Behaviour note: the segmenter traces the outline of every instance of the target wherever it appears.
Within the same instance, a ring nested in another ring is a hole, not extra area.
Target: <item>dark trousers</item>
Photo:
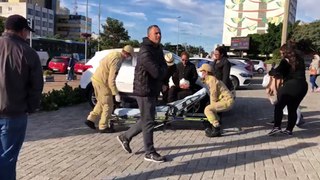
[[[169,87],[168,85],[163,85],[162,88],[161,92],[162,94],[162,101],[164,104],[168,103],[168,99]]]
[[[153,134],[155,122],[155,118],[156,108],[155,110],[156,104],[156,97],[136,97],[140,112],[140,120],[135,124],[128,130],[124,134],[126,138],[130,141],[131,141],[133,137],[137,135],[141,132],[143,133],[143,139],[144,143],[145,153],[148,154],[155,152],[155,150],[153,140]]]
[[[168,102],[171,102],[185,98],[185,97],[193,94],[193,91],[190,89],[182,89],[178,87],[174,86],[173,86],[169,89],[168,96]]]
[[[70,81],[74,79],[74,68],[70,68],[72,69],[68,70],[68,73],[67,80]]]
[[[283,116],[283,110],[286,105],[288,109],[288,119],[287,130],[292,131],[296,123],[297,119],[297,109],[307,92],[308,87],[307,82],[300,80],[292,80],[292,82],[289,82],[279,89],[277,96],[278,101],[275,105],[274,114],[274,120],[275,122],[274,127],[281,127],[282,120]]]

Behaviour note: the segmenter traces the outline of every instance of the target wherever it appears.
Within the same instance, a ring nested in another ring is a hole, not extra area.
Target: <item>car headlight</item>
[[[244,73],[240,73],[240,76],[245,77],[252,77],[252,75],[250,74]]]

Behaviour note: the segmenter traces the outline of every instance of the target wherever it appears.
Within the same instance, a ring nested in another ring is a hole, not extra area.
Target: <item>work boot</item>
[[[103,129],[99,129],[99,132],[102,133],[113,133],[116,131],[112,128],[106,127],[108,128]]]
[[[88,127],[92,129],[96,129],[95,124],[94,122],[87,120],[86,119],[85,123]]]
[[[207,129],[205,131],[205,135],[208,137],[220,137],[221,135],[221,130],[220,126],[216,127],[213,127],[211,130]]]
[[[203,125],[205,130],[209,128],[211,131],[212,127],[212,124],[208,121],[204,120],[206,121],[203,121]]]

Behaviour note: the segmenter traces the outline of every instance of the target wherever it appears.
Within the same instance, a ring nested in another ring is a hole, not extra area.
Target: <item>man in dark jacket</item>
[[[0,130],[0,179],[12,180],[16,179],[16,164],[20,150],[24,140],[27,126],[27,115],[35,111],[39,107],[41,95],[43,87],[43,80],[42,69],[39,57],[35,51],[30,47],[26,41],[27,37],[32,30],[28,25],[27,19],[19,15],[13,15],[8,17],[5,23],[5,31],[0,39]]]
[[[173,81],[175,85],[170,88],[169,90],[168,101],[171,102],[181,99],[189,95],[192,95],[197,89],[197,87],[196,82],[198,78],[198,74],[195,66],[193,63],[189,62],[189,54],[186,52],[182,52],[181,55],[181,62],[177,64],[177,68],[176,73],[173,77]]]
[[[156,101],[161,89],[163,79],[166,73],[167,67],[164,57],[163,50],[160,44],[161,38],[161,33],[160,28],[156,25],[152,25],[148,27],[147,33],[147,37],[143,38],[137,60],[137,64],[135,68],[134,87],[134,94],[138,97],[136,97],[138,104],[140,112],[141,119],[127,131],[117,137],[125,151],[131,153],[132,151],[129,144],[133,137],[137,135],[141,132],[143,133],[144,146],[145,150],[145,160],[149,161],[158,162],[163,162],[166,160],[165,157],[157,153],[154,147],[153,139],[153,135],[154,123],[156,111]]]

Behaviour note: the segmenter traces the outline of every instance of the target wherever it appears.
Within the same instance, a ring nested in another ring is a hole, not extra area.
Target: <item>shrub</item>
[[[83,102],[86,102],[86,98],[82,95],[81,88],[79,87],[73,89],[73,88],[66,83],[65,82],[65,86],[60,90],[54,90],[50,91],[47,93],[43,93],[41,99],[40,110],[48,111],[53,110],[58,110],[60,106],[61,107],[68,106],[76,104],[79,104]]]

